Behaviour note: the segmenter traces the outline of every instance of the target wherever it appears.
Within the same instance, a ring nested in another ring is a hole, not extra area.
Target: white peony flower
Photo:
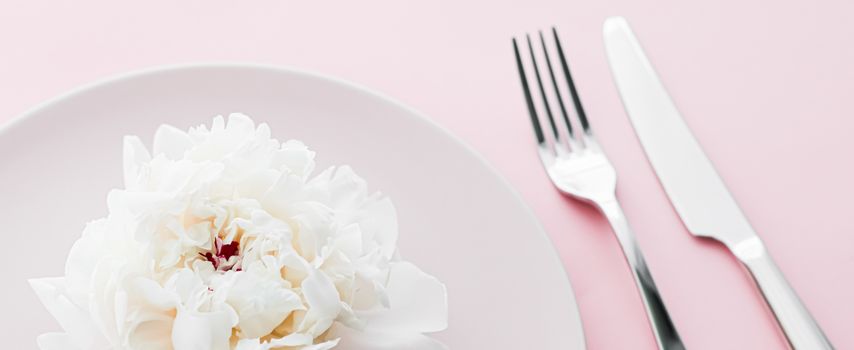
[[[37,338],[41,350],[172,349],[176,350],[363,349],[445,349],[443,345],[422,334],[447,328],[447,304],[444,284],[396,256],[397,225],[395,209],[387,198],[367,192],[367,184],[348,167],[331,168],[313,177],[314,153],[300,142],[272,140],[267,124],[256,125],[247,115],[231,114],[226,123],[222,117],[215,118],[210,129],[203,125],[185,132],[164,124],[156,133],[151,153],[136,136],[124,138],[124,189],[113,190],[108,196],[109,216],[89,223],[69,253],[64,277],[30,280],[33,289],[64,330]]]

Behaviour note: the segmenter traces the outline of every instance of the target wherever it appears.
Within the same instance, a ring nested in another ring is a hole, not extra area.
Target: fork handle
[[[607,218],[613,229],[621,246],[627,261],[632,270],[634,278],[645,307],[653,332],[658,343],[659,349],[670,350],[683,350],[685,347],[668,313],[648,268],[639,246],[631,230],[621,207],[615,199],[596,204]]]

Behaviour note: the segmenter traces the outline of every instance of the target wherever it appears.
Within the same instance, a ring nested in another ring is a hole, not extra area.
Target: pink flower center
[[[203,257],[213,265],[216,270],[228,271],[233,269],[241,272],[239,250],[239,242],[233,241],[227,244],[223,244],[222,238],[217,237],[215,243],[214,251],[212,252],[199,253],[199,255]]]

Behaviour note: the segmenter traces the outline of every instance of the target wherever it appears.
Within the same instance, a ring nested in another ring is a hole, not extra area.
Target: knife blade
[[[791,346],[797,349],[831,349],[831,345],[766,251],[764,245],[741,210],[681,116],[645,54],[626,20],[621,17],[611,17],[604,22],[604,36],[606,51],[613,75],[626,111],[645,152],[675,210],[688,230],[695,235],[719,240],[730,249],[749,270],[775,315]]]

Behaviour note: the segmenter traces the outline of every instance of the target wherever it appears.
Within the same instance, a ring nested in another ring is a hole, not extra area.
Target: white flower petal
[[[46,333],[37,337],[37,342],[39,349],[44,350],[85,350],[75,345],[73,339],[66,333]]]
[[[291,348],[295,347],[302,350],[322,350],[331,349],[338,341],[336,340],[324,342],[313,346],[314,339],[310,336],[298,333],[294,333],[281,338],[273,339],[268,342],[261,342],[260,339],[246,339],[239,341],[235,349],[236,350],[263,350],[278,349],[282,347],[287,347]]]
[[[229,339],[231,335],[231,330],[237,323],[238,319],[232,310],[224,310],[209,312],[201,312],[179,309],[176,316],[173,327],[171,337],[174,350],[229,350],[230,346]]]
[[[411,332],[416,333],[441,331],[447,328],[447,294],[445,286],[434,277],[425,273],[409,262],[395,262],[391,267],[388,283],[386,290],[389,296],[390,308],[384,312],[378,312],[369,319],[367,329],[384,332]]]
[[[83,305],[88,302],[91,287],[89,281],[97,263],[104,254],[105,246],[109,241],[104,237],[109,223],[104,219],[100,219],[89,223],[85,227],[81,238],[76,241],[73,245],[66,260],[65,273],[65,286],[69,297],[78,305]]]
[[[173,324],[173,320],[171,317],[161,319],[149,320],[133,325],[128,334],[127,345],[129,349],[138,350],[157,350],[168,349],[172,347],[172,339],[171,339]]]
[[[365,349],[378,350],[398,350],[402,349],[411,350],[447,350],[448,348],[443,344],[436,340],[418,333],[409,333],[405,332],[395,333],[384,333],[368,331],[360,331],[336,325],[329,331],[329,336],[339,337],[340,341],[335,350],[361,350]]]
[[[176,305],[178,301],[176,294],[163,288],[156,282],[148,278],[139,277],[132,280],[127,290],[128,294],[127,316],[123,318],[125,322],[125,347],[132,349],[139,349],[154,350],[171,348],[171,337]]]
[[[341,309],[338,292],[330,279],[322,272],[315,270],[302,282],[302,290],[309,307],[300,329],[309,334],[317,336],[327,330],[338,315]]]
[[[89,305],[89,312],[95,325],[107,338],[110,343],[115,344],[120,342],[121,335],[120,333],[122,320],[117,317],[117,305],[121,301],[117,296],[117,290],[122,282],[121,278],[124,262],[120,257],[110,257],[99,260],[93,272],[91,279],[92,287]]]
[[[132,190],[136,190],[140,188],[139,182],[141,181],[142,171],[143,166],[151,160],[151,156],[139,138],[135,136],[127,136],[124,138],[123,153],[123,164],[124,184],[127,189]]]
[[[363,243],[364,241],[362,232],[357,224],[350,224],[338,231],[336,239],[332,243],[332,248],[339,251],[352,260],[356,260],[363,255]]]
[[[341,339],[335,339],[333,340],[327,341],[322,343],[311,345],[301,347],[300,350],[328,350],[336,347]]]
[[[131,280],[131,291],[133,292],[132,297],[136,302],[143,303],[157,309],[165,310],[175,308],[176,306],[176,302],[175,295],[167,291],[159,284],[150,278],[138,277]]]
[[[185,152],[191,148],[193,144],[192,140],[187,133],[170,125],[164,125],[159,126],[155,134],[152,150],[155,156],[162,154],[169,158],[169,159],[178,160],[183,158]]]
[[[250,173],[236,183],[234,189],[235,194],[240,197],[261,200],[267,192],[276,182],[280,176],[280,172],[269,169],[265,169]]]
[[[394,207],[390,199],[386,198],[382,198],[372,202],[365,206],[364,210],[359,216],[359,224],[365,237],[365,241],[375,243],[386,258],[392,258],[397,248],[398,229],[397,215]]]
[[[225,122],[224,118],[220,115],[219,115],[215,117],[214,118],[210,129],[210,133],[222,132],[225,128]],[[204,129],[207,130],[207,128]]]
[[[97,349],[106,348],[106,339],[99,334],[87,311],[74,304],[67,296],[64,289],[64,278],[45,278],[29,280],[31,287],[39,298],[41,302],[66,332],[67,336],[62,338],[69,340],[69,346],[74,346],[84,349]],[[43,340],[47,346],[56,342],[60,336],[52,335],[47,337]]]
[[[239,326],[243,335],[248,338],[257,338],[265,336],[270,333],[285,320],[288,315],[295,310],[303,309],[302,301],[298,295],[289,289],[280,276],[266,276],[255,271],[262,268],[260,262],[252,266],[248,270],[237,274],[233,285],[228,292],[227,302],[235,309],[239,316]]]
[[[284,167],[290,173],[298,176],[305,180],[313,171],[315,167],[315,152],[311,151],[300,141],[291,140],[284,142],[281,146],[281,150],[277,153],[274,161]]]
[[[228,122],[226,128],[229,131],[235,132],[239,135],[243,135],[254,136],[255,130],[255,124],[253,120],[244,114],[240,113],[231,113],[228,117]]]

